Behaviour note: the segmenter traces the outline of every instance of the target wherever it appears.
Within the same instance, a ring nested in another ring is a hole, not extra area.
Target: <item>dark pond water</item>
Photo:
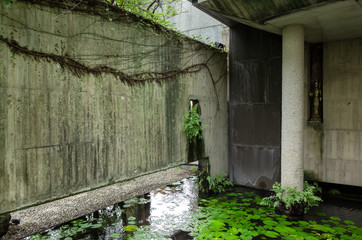
[[[106,239],[126,239],[129,234],[124,228],[131,230],[136,226],[144,231],[136,231],[133,237],[136,239],[161,239],[167,237],[180,240],[185,239],[192,239],[187,235],[189,221],[190,223],[191,214],[197,206],[198,192],[195,182],[195,176],[155,190],[149,193],[118,204],[113,205],[95,212],[59,228],[51,229],[45,233],[32,236],[26,239],[68,239]]]
[[[346,220],[350,220],[355,222],[355,225],[362,228],[362,192],[356,192],[352,198],[348,199],[343,199],[341,195],[332,196],[327,194],[322,196],[323,202],[317,207],[311,208],[305,216],[303,220],[310,221],[318,221],[323,220],[327,218],[333,217],[337,217]],[[264,191],[248,188],[238,187],[239,191],[244,193],[251,192],[262,197],[270,196],[270,191]]]
[[[27,239],[136,239],[173,239],[182,240],[193,239],[187,234],[190,230],[189,224],[192,219],[192,214],[198,207],[198,191],[194,176],[153,191],[149,193],[109,207],[97,211],[58,228],[49,230],[45,233],[26,238]],[[362,203],[354,201],[328,198],[317,208],[312,208],[304,218],[305,221],[320,221],[333,217],[337,217],[343,220],[349,220],[354,221],[355,225],[362,228]],[[269,194],[265,191],[260,191],[248,188],[238,188],[237,192],[252,192],[263,197]]]

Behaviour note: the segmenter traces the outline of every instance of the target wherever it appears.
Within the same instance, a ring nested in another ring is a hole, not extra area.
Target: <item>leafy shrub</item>
[[[304,191],[298,191],[294,188],[290,187],[281,188],[281,184],[276,182],[271,190],[274,192],[274,195],[264,198],[260,205],[263,205],[272,207],[278,211],[285,213],[289,215],[300,215],[307,212],[311,207],[318,206],[322,199],[315,193],[321,192],[321,188],[319,188],[317,184],[309,185],[306,181],[304,184]]]
[[[233,185],[233,183],[229,180],[228,176],[224,173],[221,174],[217,175],[216,175],[213,177],[208,176],[205,178],[203,178],[199,176],[199,190],[202,192],[208,192],[206,191],[205,191],[204,186],[203,181],[207,181],[208,184],[206,186],[208,185],[208,190],[216,194],[222,193],[225,192],[228,187],[232,187]]]
[[[205,127],[201,126],[200,119],[200,117],[198,113],[198,104],[195,104],[184,117],[184,124],[182,128],[182,132],[183,130],[186,134],[186,138],[191,142],[194,142],[197,138],[202,139],[202,135],[201,132],[204,128]]]

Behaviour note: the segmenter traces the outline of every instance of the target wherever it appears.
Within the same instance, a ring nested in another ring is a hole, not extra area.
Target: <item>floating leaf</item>
[[[279,233],[271,231],[267,231],[267,232],[263,234],[266,235],[268,237],[275,238],[279,236]]]
[[[332,217],[334,216],[330,217],[331,220],[336,221],[340,221],[342,220],[338,217]]]
[[[98,223],[99,224],[94,224],[90,227],[94,229],[102,227],[102,224]]]
[[[112,238],[117,238],[121,236],[122,235],[118,233],[114,233],[109,236]]]
[[[354,222],[349,220],[345,220],[344,223],[350,225],[355,225],[355,223]]]
[[[129,232],[133,232],[133,231],[137,230],[138,227],[135,225],[128,225],[124,227],[124,230]]]

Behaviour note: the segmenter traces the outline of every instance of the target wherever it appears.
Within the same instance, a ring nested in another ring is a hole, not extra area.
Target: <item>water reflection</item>
[[[66,228],[62,227],[50,230],[43,239],[59,239],[60,235],[64,240],[67,236],[71,236],[74,239],[87,239],[91,240],[106,239],[166,239],[173,239],[178,240],[193,239],[186,234],[189,229],[188,225],[191,221],[191,214],[197,208],[198,194],[197,183],[195,183],[196,177],[192,177],[155,190],[147,194],[134,198],[128,200],[124,202],[112,205],[87,215],[79,219],[84,222],[77,225],[91,224],[75,234],[71,235],[66,235],[67,231],[75,226],[71,224]],[[314,208],[306,215],[304,220],[319,220],[328,219],[332,216],[339,217],[343,219],[353,220],[357,226],[362,226],[362,207],[360,203],[343,200],[329,199],[324,201],[319,208]],[[262,197],[269,196],[270,192],[241,187],[234,190],[247,194],[251,192]],[[136,231],[133,236],[129,236],[131,232],[127,232],[127,226],[134,225],[143,231]]]
[[[197,207],[197,202],[198,192],[195,183],[194,178],[189,178],[172,184],[166,187],[158,189],[150,193],[151,197],[151,212],[149,218],[149,220],[152,226],[152,231],[162,232],[166,232],[170,235],[174,234],[174,231],[187,227],[187,221],[190,217],[190,213]]]
[[[166,237],[179,240],[192,239],[186,234],[186,229],[193,210],[197,205],[198,193],[195,182],[195,176],[155,190],[151,192],[123,202],[115,204],[94,212],[60,227],[50,230],[43,234],[42,239],[56,239],[70,237],[73,239],[86,239],[90,240],[107,239],[126,239],[139,238],[142,234],[144,239],[150,239]],[[142,232],[137,232],[133,235],[127,229],[137,227],[142,230]]]

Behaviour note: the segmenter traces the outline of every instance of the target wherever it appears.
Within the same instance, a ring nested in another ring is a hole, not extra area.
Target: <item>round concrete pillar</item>
[[[281,184],[283,188],[287,186],[295,188],[300,191],[303,190],[304,175],[303,177],[303,149],[304,97],[304,30],[302,25],[289,25],[283,29],[282,38],[282,112],[281,150]]]

